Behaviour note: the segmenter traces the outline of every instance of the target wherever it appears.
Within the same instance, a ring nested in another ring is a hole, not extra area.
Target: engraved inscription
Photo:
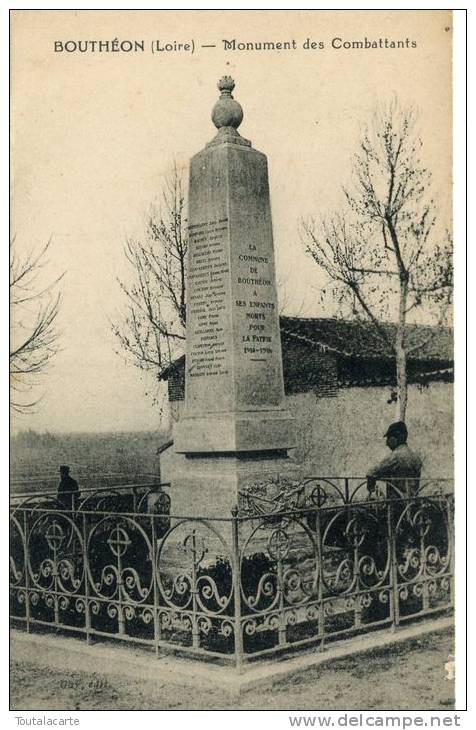
[[[241,320],[241,342],[242,354],[247,363],[269,363],[276,349],[276,317],[274,297],[274,284],[272,267],[269,256],[259,255],[256,244],[250,243],[247,252],[238,255],[238,262],[237,281],[241,297],[235,301]]]
[[[225,277],[230,272],[226,252],[227,217],[193,224],[189,228],[191,258],[188,277],[189,285],[187,336],[192,344],[187,359],[189,376],[194,378],[228,374],[227,366],[225,333],[226,323],[226,294]]]

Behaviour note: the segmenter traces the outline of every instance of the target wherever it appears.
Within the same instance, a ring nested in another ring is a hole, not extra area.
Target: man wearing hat
[[[61,465],[59,470],[60,472],[60,481],[58,487],[58,495],[65,506],[66,509],[72,509],[76,508],[77,502],[79,495],[79,489],[77,481],[70,476],[70,467],[66,465]]]
[[[387,498],[397,498],[401,496],[414,496],[418,489],[422,465],[421,459],[407,446],[408,431],[404,422],[400,421],[391,424],[384,436],[391,453],[367,473],[367,483],[369,495],[375,491],[377,479],[387,481]]]

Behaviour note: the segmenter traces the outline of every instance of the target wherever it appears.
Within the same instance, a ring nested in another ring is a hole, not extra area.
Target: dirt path
[[[448,654],[453,652],[453,635],[449,632],[430,635],[367,654],[335,661],[309,670],[306,674],[280,681],[267,688],[247,691],[239,700],[226,696],[220,687],[206,692],[172,683],[148,683],[92,673],[48,671],[35,664],[13,662],[11,678],[11,709],[16,710],[166,710],[204,709],[319,710],[450,710],[454,704],[454,684],[446,679],[444,667]]]

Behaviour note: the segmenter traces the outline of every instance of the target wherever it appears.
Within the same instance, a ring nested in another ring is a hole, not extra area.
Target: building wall
[[[318,397],[332,397],[337,394],[338,386],[338,370],[336,358],[334,353],[325,351],[322,347],[312,346],[307,342],[302,342],[289,337],[284,340],[283,352],[283,374],[286,395],[303,392],[312,392]]]
[[[286,403],[296,420],[299,447],[290,452],[293,462],[302,465],[302,471],[310,475],[331,476],[363,476],[369,467],[385,456],[388,452],[383,436],[389,424],[395,420],[395,403],[389,404],[390,386],[339,388],[335,397],[322,397],[321,393],[310,392],[287,395]],[[453,383],[435,382],[425,387],[409,385],[407,420],[409,432],[409,444],[423,459],[423,474],[432,477],[453,477]],[[168,463],[167,473],[173,473],[173,447],[161,454],[161,463]],[[184,401],[171,402],[172,421],[179,420]]]
[[[341,387],[336,398],[318,398],[311,392],[287,396],[287,404],[297,421],[299,447],[294,450],[293,459],[302,464],[310,474],[325,476],[360,476],[365,474],[369,467],[389,453],[383,436],[389,424],[396,419],[395,403],[389,404],[390,387]],[[409,445],[423,460],[423,474],[432,477],[453,477],[453,383],[435,382],[424,388],[414,385],[409,385],[407,416],[406,421],[409,432]]]

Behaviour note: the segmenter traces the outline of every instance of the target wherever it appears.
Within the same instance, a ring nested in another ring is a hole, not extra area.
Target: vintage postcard
[[[11,643],[11,708],[18,714],[43,710],[283,710],[307,713],[340,711],[442,713],[455,725],[464,700],[455,695],[454,607],[455,603],[453,389],[455,365],[453,329],[452,73],[453,15],[450,10],[15,10],[11,12],[12,235],[10,244],[11,386],[10,589]]]

